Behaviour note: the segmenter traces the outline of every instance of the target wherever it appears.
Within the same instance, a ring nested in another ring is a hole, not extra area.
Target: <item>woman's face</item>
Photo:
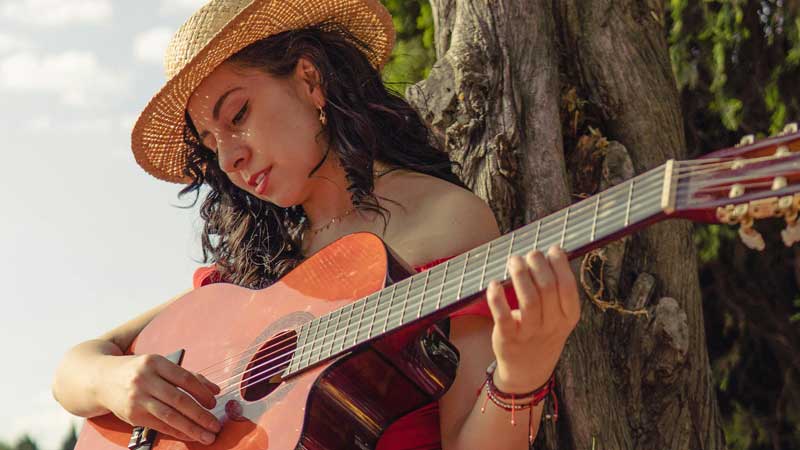
[[[323,157],[326,144],[321,134],[318,106],[324,105],[324,97],[317,83],[316,70],[307,60],[301,59],[292,75],[284,79],[275,78],[259,70],[236,67],[230,64],[223,64],[204,80],[192,95],[188,104],[188,112],[203,144],[217,154],[219,165],[235,185],[259,198],[269,201],[281,207],[288,207],[302,203],[309,196],[312,180],[307,176]]]

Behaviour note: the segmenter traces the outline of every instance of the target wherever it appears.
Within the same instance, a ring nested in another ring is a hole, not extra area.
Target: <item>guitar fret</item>
[[[596,227],[599,208],[601,195],[603,193],[598,193],[596,199],[595,206],[593,216],[592,224],[591,228],[590,241],[594,241],[596,234]]]
[[[331,346],[329,352],[329,356],[335,353],[334,348],[335,348],[336,340],[338,334],[341,328],[341,319],[345,312],[345,309],[350,305],[346,305],[345,307],[338,309],[339,313],[337,317],[336,326],[333,331],[331,337]]]
[[[390,301],[388,306],[386,316],[382,330],[382,334],[386,332],[388,323],[391,313],[392,306],[394,299],[397,284],[396,283],[393,287],[392,292],[390,297]]]
[[[482,267],[480,279],[479,284],[479,289],[482,289],[484,287],[485,279],[486,268],[491,250],[492,244],[491,240],[488,244]],[[463,274],[462,276],[462,282],[463,280]],[[460,289],[459,292],[460,295]],[[465,266],[466,268],[466,263]]]
[[[427,288],[428,282],[430,278],[430,270],[425,271],[425,280],[422,289],[421,299],[420,299],[417,313],[416,318],[420,318],[421,316],[423,306],[425,302],[425,292]]]
[[[403,317],[406,311],[406,306],[408,306],[408,302],[411,297],[411,285],[414,284],[414,276],[408,278],[408,286],[406,286],[406,292],[403,296],[403,307],[400,313],[400,323],[403,324]],[[425,284],[429,283],[428,282],[428,276],[431,274],[425,273]],[[391,314],[391,309],[388,313]],[[388,323],[388,318],[387,321]]]
[[[304,327],[308,324],[304,323],[297,332],[297,339],[295,345],[296,345],[294,353],[291,356],[291,363],[287,369],[287,373],[290,373],[298,369],[301,364],[302,356],[301,356],[304,349],[305,338],[303,332]]]
[[[461,274],[459,278],[459,283],[456,296],[456,299],[460,299],[463,287],[464,280],[469,263],[470,253],[472,252],[468,252],[466,256]],[[491,246],[491,241],[490,244]]]
[[[320,320],[323,320],[325,324],[325,328],[322,332],[323,344],[322,346],[313,346],[315,347],[312,351],[310,361],[312,363],[319,361],[323,352],[324,346],[324,339],[327,335],[328,329],[330,324],[332,312],[320,317]],[[318,328],[318,332],[320,331]]]
[[[378,311],[378,307],[380,303],[380,298],[382,294],[383,293],[379,293],[379,294],[376,298],[375,312],[372,315],[372,320],[370,321],[370,325],[367,334],[367,339],[370,339],[373,335],[373,331],[375,320],[377,316]]]
[[[339,351],[343,351],[347,335],[347,332],[349,328],[351,319],[352,319],[353,303],[351,303],[341,309],[343,310],[347,309],[348,318],[342,333],[342,339],[339,347]]]
[[[634,189],[635,179],[634,179],[630,181],[630,187],[628,193],[627,205],[626,207],[624,225],[626,228],[629,224],[630,214],[630,210],[633,192]]]
[[[323,349],[327,348],[328,349],[321,352],[325,356],[322,358],[330,356],[333,352],[333,346],[335,341],[336,331],[338,330],[341,317],[341,309],[338,309],[332,312],[332,314],[336,314],[336,324],[333,328],[332,333],[328,332],[327,328],[324,336],[324,340]],[[328,343],[331,345],[328,348]]]
[[[563,227],[562,230],[560,244],[560,248],[564,249],[564,245],[566,234],[567,226],[569,219],[570,209],[568,206],[567,209]]]
[[[358,338],[363,320],[364,312],[366,308],[366,300],[359,300],[357,303],[361,304],[361,311],[358,318],[354,335],[353,341],[350,346],[355,346],[358,342]]]
[[[511,238],[506,258],[503,279],[504,280],[508,278],[508,261],[512,255],[513,247],[516,235],[516,231],[511,233]],[[537,230],[537,239],[538,237],[538,228]],[[542,222],[539,222],[539,226],[540,224]]]
[[[445,263],[442,282],[441,282],[436,304],[436,310],[440,309],[442,297],[442,293],[447,279],[447,273],[449,268],[449,264],[451,260],[447,260]]]

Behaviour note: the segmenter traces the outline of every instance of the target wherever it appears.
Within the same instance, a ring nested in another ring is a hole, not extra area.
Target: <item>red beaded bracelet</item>
[[[552,395],[554,403],[554,413],[552,416],[548,415],[545,417],[557,421],[558,417],[558,404],[554,389],[555,383],[554,372],[550,377],[542,386],[530,392],[518,394],[504,392],[498,389],[494,383],[493,378],[494,372],[496,368],[496,360],[487,368],[486,375],[486,379],[477,392],[478,397],[484,387],[487,387],[487,396],[480,411],[484,414],[486,405],[489,400],[501,409],[511,412],[511,424],[516,426],[515,413],[518,410],[529,409],[529,442],[531,445],[533,441],[532,418],[532,409],[544,400],[548,394]],[[517,399],[526,400],[521,403],[517,403]],[[510,399],[511,403],[506,402]]]

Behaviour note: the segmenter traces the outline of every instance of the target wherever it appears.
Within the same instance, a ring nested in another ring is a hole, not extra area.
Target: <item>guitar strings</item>
[[[290,360],[286,360],[274,367],[270,367],[266,373],[262,373],[256,374],[250,377],[244,377],[241,381],[244,385],[240,388],[235,387],[240,383],[234,383],[226,387],[225,391],[218,394],[221,398],[230,395],[239,389],[243,390],[275,375],[279,374],[292,365]],[[336,343],[341,337],[342,343],[339,352],[344,351],[344,343],[347,339],[347,332],[338,338],[335,330],[333,334],[326,334],[313,340],[312,343],[325,339],[334,338],[331,342],[331,350],[336,347]],[[391,307],[380,310],[376,310],[373,319],[378,316],[378,313],[388,311],[384,318],[384,326],[390,322],[392,317],[396,317],[398,313],[402,315],[407,307],[405,305],[401,311],[393,311]],[[494,272],[500,268],[498,263],[503,262],[495,260],[490,263],[491,268],[486,270]],[[409,300],[418,300],[420,304],[425,301],[425,290],[420,295],[409,298]],[[288,352],[280,357],[287,358],[298,351]],[[456,280],[447,280],[444,284],[454,284]],[[446,291],[450,294],[454,286],[450,286]],[[416,301],[415,303],[406,302],[406,304],[410,303],[412,307],[417,305]],[[336,353],[323,356],[327,358],[336,354]],[[479,285],[482,289],[484,284],[483,280]],[[476,272],[479,269],[476,267],[472,272]],[[400,283],[392,285],[397,288]],[[403,324],[401,320],[397,325],[398,326]],[[356,340],[360,333],[356,332]],[[321,351],[320,357],[326,352]],[[469,260],[463,262],[466,266]],[[279,358],[274,358],[269,362],[273,361]],[[480,255],[483,252],[479,252],[476,256]],[[255,370],[252,367],[250,371]],[[487,249],[487,253],[491,251]]]
[[[271,352],[267,352],[261,357],[254,361],[250,361],[250,363],[256,362],[263,359],[267,358],[273,355],[277,352],[289,347],[286,346],[278,350],[274,350]],[[388,322],[395,314],[390,313],[386,318],[385,322],[388,323]],[[329,323],[326,323],[326,333],[319,339],[323,339],[327,338],[327,330]],[[291,353],[287,353],[276,358],[272,358],[269,362],[273,361],[278,358],[287,356]],[[407,309],[407,305],[400,311],[401,317],[402,320],[402,315],[405,314],[405,310]],[[258,366],[249,368],[248,370],[250,371],[255,370],[261,366],[263,366],[263,364]],[[264,350],[270,349],[272,346],[273,348],[281,343],[281,342],[273,344],[271,347],[266,347],[268,348]],[[380,310],[376,310],[375,314],[373,315],[377,316],[378,313],[383,312]],[[339,339],[334,338],[334,340],[331,346],[335,346],[335,342]],[[353,319],[352,318],[352,317],[348,318],[348,322],[347,326],[348,328],[350,324],[349,321]],[[342,337],[343,338],[347,339],[346,338],[348,334],[346,331]],[[554,224],[558,222],[558,220],[554,220],[550,222]],[[251,351],[247,351],[242,352],[242,354],[247,353],[251,353]],[[316,340],[308,344],[307,345],[313,344],[316,343]],[[304,347],[303,346],[299,347],[295,351],[299,350]],[[366,308],[367,307],[362,307],[362,316],[363,314],[364,308]],[[356,308],[355,307],[354,305],[352,308],[351,306],[351,311]],[[392,308],[390,302],[390,308],[389,306],[390,312]],[[763,185],[763,182],[758,184]],[[607,193],[609,191],[603,191]],[[409,284],[409,289],[410,287],[410,282]],[[421,305],[422,301],[421,303],[420,301],[420,307]],[[423,291],[423,295],[424,297],[424,293]],[[338,326],[338,322],[337,320],[337,324]],[[345,307],[346,308],[341,308],[343,309],[347,308]],[[236,376],[232,377],[235,378]],[[487,255],[488,257],[488,252]],[[374,321],[374,316],[373,319]],[[358,331],[357,334],[358,336]],[[343,350],[343,345],[342,348]]]
[[[230,356],[207,367],[201,370],[205,371],[223,363],[228,360],[233,359],[250,352],[264,344],[265,341],[257,343],[237,354]],[[607,202],[614,201],[616,197],[621,197],[624,195],[618,195],[613,191],[621,191],[617,194],[626,194],[622,192],[624,185],[616,185],[603,192],[604,196],[603,201]],[[582,217],[583,213],[590,212],[594,207],[593,202],[588,202],[593,204],[587,204],[581,207],[574,208],[571,212],[571,218]],[[544,226],[541,228],[547,232],[546,226],[556,225],[557,220],[552,220],[542,225]],[[603,210],[603,216],[610,215],[611,210]],[[574,204],[573,206],[579,206],[583,201]],[[661,180],[652,179],[647,181],[649,182]],[[315,319],[322,319],[326,316],[321,316]],[[647,172],[641,175],[650,175],[650,174]],[[547,217],[540,220],[547,221]],[[228,367],[224,367],[218,370],[223,370]],[[618,208],[615,205],[614,209]]]
[[[691,172],[676,178],[683,178],[686,176],[695,176],[699,174],[714,172],[716,170],[708,170],[702,171],[697,169],[697,167],[713,167],[726,166],[735,161],[737,157],[730,157],[726,158],[705,158],[700,160],[684,161],[680,161],[675,170],[679,176],[683,172]],[[621,183],[597,194],[598,201],[601,196],[605,195],[607,201],[612,200],[620,194],[624,194],[623,189],[628,183]],[[263,342],[254,345],[238,354],[233,355],[223,360],[219,361],[204,369],[206,370],[226,362],[226,361],[251,352],[254,347],[260,347]],[[581,207],[579,205],[574,211],[572,217],[581,216],[590,210],[592,201]],[[635,184],[636,178],[641,177],[643,181],[651,172],[660,171],[661,167],[657,167],[634,178],[630,181]],[[764,160],[773,159],[773,157],[762,157],[757,159]],[[557,220],[553,220],[545,225],[556,224]],[[577,202],[570,207],[578,206],[581,202]],[[227,368],[227,366],[220,369],[223,370]],[[542,221],[547,220],[545,216]]]
[[[256,361],[266,358],[273,355],[277,352],[285,349],[291,346],[289,345],[282,348],[278,350],[273,350],[272,352],[268,352],[262,357],[257,360]],[[320,338],[316,339],[310,343],[303,346],[296,348],[295,352],[299,350],[305,346],[315,343],[318,339],[327,339],[327,333]],[[388,323],[395,314],[391,312],[391,304],[389,308],[389,313],[386,318],[385,323]],[[268,362],[274,361],[276,359],[283,357],[287,357],[292,354],[291,352],[289,353],[285,353],[282,355],[272,359]],[[267,349],[273,348],[278,345],[292,338],[288,338],[280,342],[272,344],[271,347],[267,347]],[[260,345],[253,345],[250,350],[245,350],[239,354],[242,355],[247,353],[251,353],[252,347],[260,347]],[[376,310],[373,316],[373,321],[375,316],[377,316],[383,310]],[[559,221],[555,219],[544,225],[555,224]],[[248,371],[252,371],[255,370],[261,366],[263,366],[263,364],[255,367],[251,367]],[[407,308],[407,304],[400,312],[402,319],[402,314],[404,314]],[[339,339],[334,338],[334,340],[331,345],[332,349],[335,345],[335,342]],[[607,190],[600,194],[608,194],[612,189]],[[266,375],[262,374],[258,374],[259,377],[269,377]],[[346,339],[348,333],[346,333],[341,337]],[[423,298],[420,302],[424,301],[424,295],[425,291],[423,293]],[[287,363],[281,365],[291,365],[288,361]],[[351,316],[348,321],[348,328],[349,326],[349,322],[352,318]],[[235,378],[239,375],[236,375],[230,378]],[[770,157],[764,159],[775,159]],[[366,306],[362,308],[362,316],[363,314],[363,310]],[[358,336],[358,331],[356,334],[356,339]],[[355,305],[351,309],[355,309]],[[763,182],[758,184],[763,185]],[[246,377],[243,381],[247,380]],[[587,209],[586,207],[581,209]],[[482,253],[478,253],[479,256]],[[327,325],[326,327],[326,333],[327,331]],[[250,361],[249,361],[251,363],[255,361]],[[623,186],[626,184],[628,183],[624,183]],[[215,366],[213,365],[208,368]],[[273,375],[278,372],[271,374]],[[246,373],[245,371],[241,373]],[[334,335],[336,334],[334,331]],[[488,257],[488,250],[487,255]],[[409,287],[410,289],[410,282]],[[691,168],[688,169],[691,170]],[[752,177],[752,175],[749,176]],[[569,216],[572,217],[572,215]],[[621,185],[616,185],[619,186]],[[593,202],[588,202],[591,203]],[[590,206],[592,205],[587,205]],[[328,325],[330,324],[325,324]],[[217,364],[219,363],[214,363]]]
[[[410,298],[403,304],[403,308],[399,311],[395,311],[393,307],[383,308],[376,307],[375,311],[372,315],[373,322],[380,315],[382,316],[384,327],[400,314],[402,318],[410,305],[413,308],[424,303],[427,290]],[[230,377],[230,379],[236,378],[243,373],[252,371],[278,359],[285,358],[293,353],[297,353],[300,349],[317,343],[322,340],[326,340],[332,336],[335,336],[331,342],[331,350],[336,346],[336,342],[342,339],[342,344],[339,351],[344,350],[344,342],[349,337],[349,333],[345,333],[341,336],[337,337],[337,331],[332,334],[327,333],[327,325],[326,332],[321,335],[316,335],[315,339],[299,347],[293,352],[289,352],[278,356],[271,359],[266,362],[250,368],[246,371]],[[275,375],[292,363],[288,361],[279,365],[279,370],[262,374],[257,374],[252,377],[246,377],[241,381],[246,381],[254,379],[260,380]],[[492,267],[487,270],[487,272],[493,272],[502,267],[505,267],[505,263],[501,265],[493,262]],[[393,286],[395,289],[403,287],[401,281]],[[446,291],[448,295],[452,292],[454,286],[450,286]],[[274,352],[258,359],[264,359],[274,355]],[[451,283],[445,282],[444,285],[454,284],[456,280],[449,280]],[[524,237],[517,243],[524,243],[527,239]],[[355,338],[358,339],[360,333],[357,329]],[[466,271],[466,273],[475,272],[479,269],[477,268],[471,271]],[[474,256],[479,256],[485,252],[481,251]],[[366,307],[365,305],[361,311],[363,313]],[[349,322],[353,317],[348,318],[348,327]],[[324,349],[319,354],[326,353]],[[485,279],[480,285],[485,284]],[[496,261],[501,264],[504,261]],[[243,389],[252,384],[252,383],[242,388]],[[385,312],[389,312],[386,314],[380,314]],[[410,300],[419,300],[419,302],[415,301]],[[356,309],[355,305],[352,309]],[[443,289],[442,295],[445,291]],[[468,261],[463,262],[468,263]],[[398,325],[402,323],[401,321]]]
[[[327,333],[332,321],[328,320],[326,324],[325,331],[321,334],[315,334],[313,338],[287,353],[275,354],[292,346],[285,346],[276,349],[277,345],[287,342],[285,340],[271,346],[270,351],[265,352],[254,361],[245,361],[249,368],[236,373],[223,380],[216,381],[222,383],[234,380],[243,374],[257,370],[277,360],[288,357],[306,348],[313,347],[317,344],[334,336],[330,344],[332,350],[340,340],[343,343],[350,336],[350,332],[337,337],[336,326],[333,333]],[[413,309],[423,305],[430,291],[426,290],[409,297],[404,303],[397,303],[396,306],[402,306],[401,310],[396,310],[391,304],[387,307],[379,301],[375,302],[375,309],[367,313],[366,303],[361,305],[362,317],[366,315],[366,320],[385,328],[399,315],[403,316],[408,309]],[[520,247],[528,247],[533,240],[533,229],[526,232],[518,233],[519,238],[514,243],[514,248]],[[491,264],[487,264],[485,274],[494,274],[498,277],[505,268],[505,260],[493,260]],[[455,289],[456,279],[444,281],[439,296],[451,295]],[[392,298],[397,290],[411,285],[412,281],[408,278],[394,284],[391,288]],[[488,249],[461,255],[478,258],[492,250]],[[475,267],[470,270],[465,270],[463,277],[476,274],[483,267]],[[260,378],[274,376],[279,372],[254,375]],[[435,269],[425,272],[429,277],[437,275]],[[360,327],[354,332],[356,340],[362,334]],[[320,349],[320,354],[326,353],[327,344]],[[494,248],[498,248],[504,243],[506,248],[511,241],[506,241]],[[485,285],[486,281],[482,279],[480,286]],[[253,362],[264,361],[254,366]],[[353,301],[353,311],[357,307]],[[456,262],[457,257],[450,261]],[[231,386],[226,384],[225,389]],[[370,335],[368,339],[375,337]],[[246,377],[242,381],[250,379]],[[344,348],[342,344],[340,351]],[[469,259],[463,262],[468,263]],[[358,319],[363,323],[363,319]]]
[[[620,204],[615,206],[615,207],[604,211],[608,216],[613,215],[613,213],[620,209],[624,207],[626,205]],[[254,349],[263,345],[265,341],[252,346],[248,349],[235,356],[240,356],[247,353],[253,353]],[[605,222],[609,220],[604,216],[597,221],[601,225],[597,228],[602,231],[605,228],[604,225]],[[257,361],[258,359],[262,359],[271,356],[275,353],[268,353],[266,354],[254,361],[249,361],[249,363],[252,363]],[[546,242],[550,236],[545,235],[548,232],[546,231],[542,234],[544,235],[542,240],[544,242]],[[226,367],[212,371],[207,372],[209,373],[213,373],[218,371],[227,369],[229,367]],[[314,319],[317,320],[325,320],[325,316],[319,316],[321,317]],[[274,344],[270,346],[273,347],[282,343],[283,343],[283,341],[279,341],[281,342],[277,342]],[[519,229],[516,235],[520,236],[523,236],[523,240],[524,240],[524,233],[519,233]],[[543,224],[541,230],[545,230],[548,224]],[[293,339],[290,337],[285,339],[284,338],[284,342],[285,340]],[[578,222],[575,226],[580,225],[580,222]],[[483,253],[483,252],[479,253],[477,254],[479,255]],[[208,367],[210,368],[214,366],[214,365],[210,366]],[[570,235],[574,234],[575,233],[570,233]],[[232,358],[233,357],[229,357],[228,359]],[[312,343],[314,342],[310,343],[308,344],[314,344]],[[522,242],[523,241],[518,241],[518,242]],[[660,190],[658,193],[660,194]],[[215,365],[217,364],[219,363],[215,363]],[[435,273],[435,270],[434,272],[431,273]],[[269,349],[270,347],[266,348]],[[298,350],[300,349],[299,347]],[[253,369],[252,367],[251,370]]]
[[[243,382],[255,379],[257,383],[260,379],[267,378],[281,372],[285,367],[291,366],[291,361],[287,361],[281,364],[277,367],[272,369],[280,368],[275,372],[264,374],[257,374],[252,377],[247,377],[242,380]],[[345,332],[340,338],[336,338],[337,332],[335,332],[331,335],[326,332],[322,336],[312,342],[312,344],[321,339],[326,339],[331,336],[335,336],[331,344],[331,351],[335,346],[337,341],[341,338],[342,340],[342,345],[339,351],[344,350],[344,341],[346,341],[349,333]],[[388,314],[383,317],[384,321],[384,326],[392,320],[396,316],[398,312],[393,312],[393,309],[390,304],[389,308],[383,308],[376,311],[375,316],[380,312],[389,311]],[[399,312],[401,316],[401,320],[398,324],[398,326],[403,324],[402,318],[408,305],[408,301],[403,309]],[[425,294],[426,290],[422,292],[422,297],[419,302],[420,306],[424,301]],[[278,357],[288,357],[292,352],[284,354]],[[245,389],[248,386],[252,385],[254,383],[250,383],[241,389]],[[355,338],[358,339],[359,334],[357,330]],[[352,316],[348,318],[348,328],[349,326],[349,322],[352,318]],[[272,358],[269,362],[273,361],[278,358]],[[255,370],[255,366],[254,368],[249,369],[249,371]],[[409,298],[412,299],[416,299],[417,296]],[[362,306],[362,315],[364,309]],[[757,183],[762,185],[765,183]],[[354,306],[351,310],[356,308]],[[321,354],[325,352],[322,350]],[[303,347],[302,345],[298,350]],[[413,303],[412,306],[416,306]],[[445,285],[447,284],[445,281]],[[338,327],[338,320],[337,325]],[[326,328],[327,331],[327,325]]]

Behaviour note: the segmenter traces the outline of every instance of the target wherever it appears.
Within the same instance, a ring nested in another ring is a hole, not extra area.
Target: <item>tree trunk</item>
[[[491,205],[504,232],[565,207],[574,200],[685,154],[684,129],[665,36],[663,0],[496,0],[431,0],[435,18],[437,60],[427,79],[409,88],[407,97],[439,135],[451,158],[461,163],[461,178]],[[689,223],[674,221],[660,224],[602,249],[605,300],[622,299],[617,302],[628,309],[645,308],[649,315],[628,315],[598,308],[584,295],[582,320],[568,342],[557,371],[560,416],[557,423],[543,422],[535,446],[552,449],[725,449],[725,445],[708,361],[694,246]],[[588,264],[581,269],[599,275],[598,264]],[[586,132],[589,124],[600,131]]]

